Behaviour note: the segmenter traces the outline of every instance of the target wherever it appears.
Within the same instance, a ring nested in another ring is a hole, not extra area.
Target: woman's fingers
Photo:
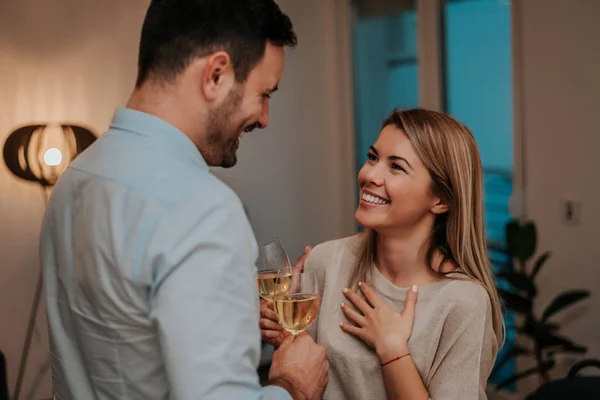
[[[284,328],[277,322],[269,319],[263,318],[261,318],[259,322],[260,324],[260,328],[263,329],[268,330],[272,330],[280,332]]]
[[[372,311],[372,307],[364,300],[357,294],[351,289],[345,288],[343,292],[345,296],[363,315],[368,315],[366,314]]]
[[[365,320],[364,316],[360,314],[353,309],[347,304],[343,303],[342,302],[341,307],[344,313],[348,318],[350,320],[359,326],[363,326],[365,321]]]
[[[273,301],[269,300],[270,301],[265,301],[265,302],[261,307],[260,312],[260,316],[263,318],[269,319],[273,321],[278,321],[278,319],[276,313],[275,314],[273,307],[274,309]]]

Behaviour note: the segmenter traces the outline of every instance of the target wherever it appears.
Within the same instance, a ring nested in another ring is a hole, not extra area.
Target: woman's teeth
[[[367,202],[372,204],[381,205],[389,204],[390,202],[377,196],[375,196],[365,193],[362,194],[362,199]]]

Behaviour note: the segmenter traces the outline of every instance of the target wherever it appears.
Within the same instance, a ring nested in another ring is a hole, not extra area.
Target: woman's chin
[[[359,207],[355,213],[355,222],[359,225],[366,229],[373,229],[377,227],[379,225],[377,221],[373,217],[369,215],[365,215],[366,213],[362,210]]]

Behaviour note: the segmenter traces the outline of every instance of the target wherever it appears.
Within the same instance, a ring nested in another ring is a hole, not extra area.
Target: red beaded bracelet
[[[406,353],[406,354],[397,357],[393,359],[381,364],[381,367],[383,367],[393,362],[401,359],[405,357],[410,355],[410,353]]]

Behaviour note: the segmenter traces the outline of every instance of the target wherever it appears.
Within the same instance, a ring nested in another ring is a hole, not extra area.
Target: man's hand
[[[274,354],[269,376],[269,385],[276,385],[285,388],[295,400],[320,400],[328,382],[328,376],[329,364],[327,360],[324,347],[316,344],[308,333],[304,332],[294,337],[290,335],[284,339],[279,348]]]

